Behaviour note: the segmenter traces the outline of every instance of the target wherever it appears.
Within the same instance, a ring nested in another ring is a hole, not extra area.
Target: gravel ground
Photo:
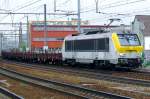
[[[49,71],[45,71],[37,69],[35,70],[36,69],[27,68],[19,66],[9,65],[8,67],[8,65],[4,67],[11,69],[25,73],[34,75],[34,76],[50,79],[63,82],[77,84],[82,86],[94,88],[94,89],[107,91],[123,95],[126,95],[132,97],[136,99],[149,99],[150,97],[149,92],[150,94],[150,88],[148,87],[146,87],[131,85],[118,83],[106,81],[93,79],[71,75],[64,74],[56,72]]]
[[[11,92],[15,92],[14,93],[23,97],[26,99],[78,99],[76,98],[71,96],[65,95],[59,92],[53,90],[47,89],[34,85],[18,81],[19,80],[16,80],[0,75],[0,86],[1,86],[11,91]],[[0,99],[8,99],[10,99],[6,97],[6,98],[5,97],[5,96],[0,94]]]
[[[0,99],[12,99],[8,97],[3,94],[0,93]]]

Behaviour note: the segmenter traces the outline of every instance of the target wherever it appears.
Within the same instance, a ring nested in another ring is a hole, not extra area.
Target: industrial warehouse
[[[1,0],[0,3],[0,99],[75,99],[146,99],[150,99],[150,19],[149,0],[98,0]]]

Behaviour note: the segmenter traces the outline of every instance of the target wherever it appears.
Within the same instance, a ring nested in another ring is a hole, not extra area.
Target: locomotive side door
[[[104,43],[105,42],[104,48],[105,46],[104,51],[104,60],[108,61],[110,57],[109,46],[109,38],[107,37],[105,37],[104,41],[105,39]]]
[[[92,59],[97,60],[98,58],[98,54],[97,45],[97,41],[98,40],[94,39],[94,49],[92,53]]]
[[[74,46],[75,42],[75,40],[73,40],[72,43],[72,59],[76,59],[76,51]]]

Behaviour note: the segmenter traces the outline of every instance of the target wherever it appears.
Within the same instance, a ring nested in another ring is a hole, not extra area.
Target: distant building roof
[[[136,15],[135,18],[136,19],[140,22],[142,22],[144,24],[144,28],[143,33],[144,31],[144,36],[150,36],[150,15]],[[135,20],[134,19],[134,21],[135,21]]]
[[[150,23],[150,15],[137,15],[136,14],[135,19],[138,19],[138,21],[146,22],[149,21]]]

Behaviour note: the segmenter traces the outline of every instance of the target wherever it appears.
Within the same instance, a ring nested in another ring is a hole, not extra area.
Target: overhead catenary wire
[[[127,2],[123,2],[123,3],[110,6],[108,5],[102,5],[105,6],[100,8],[103,9],[103,10],[109,8],[116,7],[123,6],[131,4],[141,2],[146,0],[137,0],[135,1]],[[96,10],[96,8],[92,8],[94,9],[90,9],[83,11],[81,11],[81,13],[85,13],[90,12]]]
[[[5,18],[11,14],[12,14],[12,12],[18,11],[25,8],[30,6],[42,0],[37,0],[33,2],[30,1],[29,4],[26,5],[13,10],[6,10],[8,13],[8,15],[4,16],[5,17],[0,20],[1,21],[5,19]],[[30,2],[31,2],[31,3],[30,4]]]
[[[37,3],[41,1],[42,0],[35,0],[37,1],[32,2],[29,4],[23,6],[14,10],[13,12],[15,12],[25,8]]]
[[[100,13],[108,16],[106,17],[103,16],[103,18],[102,17],[94,18],[89,19],[89,21],[95,20],[99,20],[100,21],[99,19],[103,19],[104,20],[102,21],[109,19],[107,18],[117,17],[121,18],[132,17],[136,15],[141,12],[144,13],[145,12],[146,13],[150,13],[150,9],[144,8],[143,10],[139,9],[136,10],[131,12],[125,13],[121,12],[115,13],[106,13],[102,12]],[[118,15],[118,13],[119,13],[119,14]]]
[[[28,13],[24,12],[15,12],[17,13],[13,12],[4,12],[6,13],[0,12],[0,14],[8,14],[6,15],[10,14],[14,14],[18,15],[16,14],[21,15],[27,14],[34,15],[43,15],[45,13],[41,12],[43,13],[38,12],[40,13],[36,12],[26,12]],[[78,15],[75,13],[47,13],[47,15]]]
[[[81,10],[89,8],[91,8],[84,12],[88,12],[96,10],[95,8],[93,9],[94,8],[91,9],[92,6],[93,8],[93,4],[89,5],[85,7],[81,8]],[[124,3],[122,2],[127,2],[125,1],[118,1],[116,2],[111,3],[104,5],[100,5],[102,6],[106,6],[110,5],[117,4],[121,2]],[[104,1],[100,1],[100,4],[104,2],[105,1],[107,0],[102,0]],[[96,4],[96,1],[98,2],[99,0],[94,0]]]
[[[63,2],[58,4],[59,6],[56,7],[61,7],[67,4],[72,0],[66,0]],[[56,1],[56,0],[55,0]],[[58,0],[57,1],[58,1]],[[57,3],[57,2],[56,2]]]
[[[119,17],[130,17],[131,15],[130,13],[129,14],[128,13],[125,13],[123,12],[123,13],[118,12],[118,13],[115,12],[115,13],[112,12],[113,13],[105,12],[105,11],[103,11],[103,9],[102,9],[102,11],[99,11],[100,14],[102,14],[102,15],[106,15],[107,17],[104,19],[112,17],[112,16],[117,16],[118,17],[119,16]],[[122,3],[120,3],[119,2],[117,3],[116,4],[115,3],[110,5],[103,5],[103,6],[100,6],[100,9],[103,8],[105,9],[109,8],[109,7],[112,8],[112,7],[120,7],[121,6],[132,4],[135,2],[135,0],[134,0],[134,2],[133,2],[133,0],[132,0],[132,3],[130,3],[131,1],[128,2],[122,2]],[[35,1],[30,2],[31,5],[28,4],[21,6],[17,8],[14,11],[16,10],[16,12],[21,10],[21,11],[27,8],[30,8],[32,6],[32,3]],[[63,15],[60,17],[61,19],[68,16],[66,15],[63,16]],[[69,1],[65,0],[65,2],[64,3],[67,4],[68,2],[72,0],[68,0]],[[86,12],[83,12],[81,11],[81,13],[87,13],[91,11],[86,11]],[[140,2],[140,1],[144,1],[144,0],[136,0],[136,3],[138,1]],[[9,13],[8,16],[10,15],[10,16],[12,16],[12,13]],[[36,16],[40,14],[35,14]],[[34,8],[32,7],[32,11]],[[18,21],[22,19],[18,19]],[[88,9],[88,10],[91,10],[91,9]],[[95,9],[94,10],[92,9],[93,12]],[[66,12],[66,13],[69,13],[69,12]],[[67,3],[65,3],[66,1]],[[84,11],[84,8],[83,11]],[[148,12],[148,9],[147,12]],[[145,11],[146,12],[146,10]],[[14,15],[16,15],[14,14]],[[132,14],[132,15],[134,15]],[[89,20],[91,20],[89,19]],[[63,5],[64,6],[64,5]],[[58,7],[59,7],[59,6]],[[37,7],[38,8],[38,7]],[[18,10],[17,10],[18,9]],[[82,10],[82,9],[81,9]],[[87,10],[87,9],[86,10]],[[62,12],[63,12],[63,11]],[[65,12],[65,11],[64,12]],[[136,13],[136,12],[135,12]],[[32,15],[32,14],[31,14]],[[4,17],[5,18],[5,17]],[[95,20],[95,19],[94,20]]]
[[[27,8],[33,4],[42,0],[37,0],[33,2],[31,2],[31,3],[24,6],[18,8],[14,10],[12,10],[8,12],[4,13],[0,13],[1,14],[6,14],[8,15],[4,16],[4,19],[3,17],[1,21],[5,19],[6,17],[10,15],[11,16],[11,20],[13,20],[14,15],[19,14],[17,15],[21,14],[20,15],[22,14],[27,15],[41,15],[42,14],[43,15],[45,13],[26,13],[22,12],[18,13],[20,12],[16,13],[15,12],[25,8]],[[47,15],[68,15],[66,16],[71,15],[75,15],[77,14],[63,13],[47,13]],[[24,18],[25,17],[22,18],[18,20],[20,20]],[[12,18],[12,16],[13,16],[13,17]],[[13,24],[13,21],[12,22]]]
[[[12,14],[16,15],[14,14],[33,14],[38,15],[36,14],[40,15],[44,13],[13,13],[15,12],[28,7],[42,0],[37,0],[33,2],[31,2],[31,3],[24,6],[23,6],[11,11],[8,13],[6,13],[11,15]],[[67,13],[62,14],[64,13],[58,13],[60,14],[54,13],[47,14],[50,15],[50,14],[53,15],[68,15],[66,16],[71,15],[75,15],[77,14],[72,14],[72,12],[65,12]],[[0,13],[3,14],[5,13]],[[71,0],[69,0],[69,1],[70,1]],[[67,2],[68,2],[68,1],[67,0]]]
[[[102,14],[102,13],[106,15],[117,15],[117,13],[109,13],[109,12],[106,12],[105,11],[103,12],[103,10],[99,12]],[[114,2],[114,4],[112,3],[109,4],[109,5],[113,5],[113,6],[120,7],[118,5],[116,6],[116,4],[120,4],[120,1],[118,1],[118,3],[117,2]],[[125,1],[125,2],[122,1],[122,3],[121,4],[123,4],[123,3],[128,3],[126,5],[130,4],[130,2],[133,2],[133,0],[128,0],[128,2]],[[67,3],[72,0],[68,0],[68,1],[67,0],[64,0],[64,2],[63,3],[67,2]],[[124,13],[118,13],[118,15],[126,15]],[[145,0],[134,0],[134,3],[135,1],[145,1]],[[106,6],[106,5],[102,6],[102,9],[103,7],[108,7],[108,5]],[[83,13],[87,13],[91,11],[83,12]],[[30,1],[29,3],[32,3],[32,1]],[[27,6],[26,8],[28,8]],[[91,10],[90,8],[89,10]],[[104,0],[103,1],[104,2]],[[117,3],[115,4],[115,3]],[[81,12],[82,13],[82,11]],[[105,0],[106,1],[106,0]],[[108,0],[107,0],[108,1]],[[61,3],[60,3],[61,4]],[[122,6],[122,5],[121,6]],[[124,5],[123,5],[124,6]],[[101,8],[101,7],[100,8]],[[23,8],[24,9],[24,8]],[[82,9],[81,9],[82,10]],[[83,10],[84,11],[84,10]],[[65,16],[64,16],[65,17]]]
[[[17,9],[24,6],[24,4],[29,4],[33,2],[33,0],[29,0],[31,1],[23,2],[22,4],[15,6],[16,7],[12,9]]]
[[[43,4],[41,4],[37,6],[32,8],[32,11],[38,11],[38,8],[39,10],[42,6],[43,8]],[[25,15],[22,17],[15,21],[17,21],[17,22],[24,19],[25,18],[27,17],[25,16],[31,16],[27,14],[23,14]]]
[[[121,13],[116,13],[102,12],[103,11],[99,12],[100,14],[107,15],[110,17],[115,16],[120,16],[127,17],[131,17],[131,13],[123,13],[125,12]],[[109,8],[113,7],[117,7],[131,4],[136,3],[143,1],[146,1],[144,0],[137,0],[133,1],[130,1],[129,3],[129,1],[125,3],[118,4],[115,6],[110,6]],[[90,10],[83,11],[80,13],[85,13],[96,10],[97,9],[88,9]],[[100,8],[103,9],[103,10],[107,8],[109,6],[105,6],[105,7]],[[105,19],[107,18],[105,17],[104,17]],[[98,19],[99,19],[99,18],[98,17]]]
[[[84,9],[91,8],[86,11],[84,12],[88,12],[96,10],[95,8],[93,9],[94,8],[91,9],[92,6],[93,8],[93,4],[92,3],[90,7],[89,5],[83,8],[80,9],[83,10]],[[120,1],[119,1],[111,3],[104,5],[100,5],[102,6],[106,6],[114,4],[120,3]],[[104,0],[99,2],[101,3],[107,0]],[[96,1],[98,2],[99,0],[94,0],[96,4]],[[121,3],[122,2],[123,2],[122,0]],[[101,8],[100,6],[99,8]],[[124,2],[125,2],[126,1],[124,1]]]
[[[12,10],[4,9],[0,9],[0,11],[7,11],[8,12]]]
[[[62,5],[66,4],[72,0],[67,0],[63,3],[62,4]]]
[[[71,0],[67,0],[64,2],[60,4],[57,4],[56,0],[54,0],[55,4],[54,3],[55,8],[54,6],[54,12],[58,12],[57,11],[61,12],[72,13],[76,12],[77,11],[72,11],[69,9],[70,10],[65,10],[58,7],[61,7],[67,5],[70,1],[71,3]],[[66,7],[65,6],[65,8],[66,8]]]
[[[122,6],[131,4],[135,3],[138,3],[146,0],[134,0],[136,1],[132,1],[128,2],[130,1],[127,2],[114,5],[110,6],[109,5],[103,8],[102,6],[102,10],[103,9],[109,8]]]

